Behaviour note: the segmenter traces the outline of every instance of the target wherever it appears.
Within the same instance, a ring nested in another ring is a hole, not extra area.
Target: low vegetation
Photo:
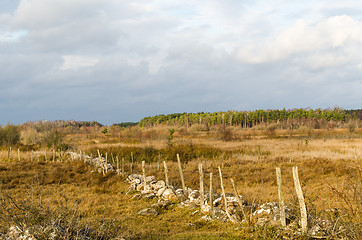
[[[246,126],[234,124],[212,124],[201,121],[185,124],[167,122],[142,126],[129,126],[73,125],[48,127],[30,124],[19,126],[7,125],[0,129],[1,142],[0,161],[0,238],[7,236],[17,227],[19,231],[27,231],[37,239],[50,239],[55,236],[59,239],[238,239],[281,239],[286,238],[309,239],[314,238],[307,234],[295,235],[278,225],[260,225],[255,222],[249,224],[214,221],[208,222],[202,219],[198,209],[181,208],[175,203],[160,211],[158,216],[140,216],[137,212],[154,204],[158,200],[133,198],[134,192],[127,193],[129,185],[125,182],[126,175],[120,176],[112,172],[105,174],[99,173],[91,166],[64,154],[65,150],[77,152],[81,151],[96,157],[98,151],[117,167],[117,159],[125,172],[141,173],[141,162],[146,161],[146,175],[153,175],[158,179],[164,179],[163,161],[167,162],[171,184],[178,188],[182,187],[175,154],[180,154],[186,185],[194,190],[199,188],[198,164],[202,163],[205,174],[205,189],[209,188],[208,173],[214,173],[214,191],[221,192],[217,168],[221,166],[226,192],[234,192],[229,179],[235,180],[239,193],[250,206],[257,206],[266,202],[278,202],[278,197],[275,168],[281,167],[285,201],[298,219],[299,214],[297,198],[294,189],[291,166],[298,166],[300,179],[309,217],[309,228],[321,219],[330,224],[323,228],[325,239],[361,239],[362,178],[361,173],[362,125],[355,111],[356,118],[347,116],[343,121],[330,120],[318,126],[300,120],[300,125],[284,128],[295,120],[263,122]],[[55,161],[52,160],[54,148]],[[343,114],[352,114],[347,111]]]

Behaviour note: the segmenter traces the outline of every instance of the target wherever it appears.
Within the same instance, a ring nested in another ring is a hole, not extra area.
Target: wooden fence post
[[[21,161],[20,153],[20,149],[18,149],[18,161]]]
[[[295,188],[298,198],[300,208],[301,220],[301,224],[302,232],[305,233],[307,232],[307,213],[305,204],[303,194],[300,183],[298,173],[298,168],[299,167],[295,166],[293,168],[293,176]]]
[[[11,156],[12,148],[10,146],[9,150],[8,155],[9,160],[11,160]]]
[[[184,194],[187,198],[188,195],[184,180],[184,178],[181,164],[179,154],[177,154],[178,167],[179,167],[181,182],[182,182],[182,186],[184,193]]]
[[[34,151],[32,149],[31,158],[32,163],[34,159]]]
[[[97,151],[99,158],[99,163],[102,169],[103,176],[105,176],[104,166],[102,160],[101,155],[99,150],[97,150]]]
[[[232,179],[229,180],[231,181],[234,191],[234,192],[236,196],[237,200],[239,204],[244,218],[247,223],[249,222],[245,212],[244,209],[243,205],[240,198],[237,190],[235,186],[234,180]]]
[[[145,161],[142,161],[142,167],[143,181],[143,185],[145,189],[146,186],[146,181],[145,166]]]
[[[202,164],[199,164],[198,167],[199,167],[200,183],[200,207],[202,208],[204,204],[204,190],[203,175],[203,169]]]
[[[284,228],[286,225],[285,212],[285,208],[284,203],[282,191],[282,186],[281,171],[279,167],[277,167],[276,170],[277,181],[278,189],[279,204],[280,212],[280,216],[281,224]]]
[[[209,198],[210,204],[211,210],[210,208],[211,214],[210,214],[212,218],[214,216],[213,201],[213,188],[212,190],[213,184],[212,185],[213,179],[213,175],[210,171],[210,183]]]
[[[119,160],[118,155],[116,156],[116,160],[117,164],[116,162],[117,166],[117,170],[116,171],[117,175],[120,175]]]
[[[225,207],[225,211],[229,219],[229,220],[234,221],[231,218],[231,217],[227,209],[228,208],[227,204],[227,200],[224,189],[223,183],[222,174],[220,166],[218,168],[220,177],[220,181],[222,192],[223,197],[224,199]]]
[[[108,154],[106,151],[105,160],[106,160],[105,163],[105,172],[108,173],[108,159],[107,154]]]
[[[115,165],[115,160],[112,152],[111,155],[113,165]]]

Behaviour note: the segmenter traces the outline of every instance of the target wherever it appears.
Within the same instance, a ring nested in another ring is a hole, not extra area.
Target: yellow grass
[[[99,133],[85,134],[68,134],[66,142],[72,145],[75,152],[81,150],[89,153],[95,149],[112,152],[115,148],[119,152],[128,147],[140,148],[153,147],[156,151],[177,146],[185,147],[196,146],[202,149],[214,148],[220,150],[221,154],[213,158],[200,157],[183,163],[186,185],[194,189],[199,188],[198,164],[202,162],[205,173],[205,186],[208,190],[208,173],[213,172],[215,190],[220,191],[217,167],[221,165],[226,192],[232,192],[230,177],[236,182],[239,193],[250,203],[259,203],[269,201],[278,201],[275,172],[276,166],[281,168],[285,202],[296,204],[292,173],[292,166],[298,166],[300,180],[309,211],[321,211],[333,208],[339,208],[345,210],[347,214],[354,214],[354,221],[360,221],[361,201],[356,194],[361,194],[362,130],[358,128],[354,134],[350,134],[347,129],[341,130],[314,130],[311,134],[301,130],[285,131],[276,131],[275,135],[271,136],[263,130],[251,129],[247,130],[232,128],[233,141],[220,141],[220,130],[212,129],[209,133],[192,130],[186,133],[184,128],[176,128],[175,138],[168,142],[168,126],[160,128],[124,130],[118,133],[113,131],[107,136]],[[18,161],[17,148],[13,146],[12,161],[8,161],[8,153],[6,149],[0,151],[0,189],[2,196],[11,195],[17,200],[48,207],[57,212],[60,206],[71,208],[76,205],[77,212],[83,221],[97,225],[99,218],[114,222],[119,230],[116,234],[130,239],[140,237],[154,236],[170,237],[182,239],[187,238],[213,239],[212,235],[226,232],[225,239],[240,236],[252,236],[245,230],[236,230],[234,225],[217,223],[205,224],[199,220],[200,215],[193,215],[191,210],[173,207],[169,210],[164,210],[155,218],[137,216],[136,211],[153,204],[156,200],[134,200],[131,195],[125,195],[128,186],[121,177],[111,174],[104,177],[98,173],[92,173],[92,167],[78,162],[51,162],[52,152],[48,149],[48,162],[44,161],[44,148],[34,151],[34,162],[30,162],[31,151],[21,152],[21,162]],[[146,161],[146,175],[154,175],[159,179],[164,179],[162,154],[160,161]],[[171,183],[177,187],[181,186],[175,155],[173,161],[167,161]],[[135,155],[135,171],[140,173],[140,156]],[[11,223],[0,220],[1,232]],[[130,156],[126,156],[126,169],[129,173]],[[264,237],[271,238],[266,232]]]

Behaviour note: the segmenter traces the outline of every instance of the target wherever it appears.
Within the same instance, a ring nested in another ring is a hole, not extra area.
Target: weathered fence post
[[[234,180],[232,179],[229,180],[231,181],[234,191],[234,192],[236,196],[237,200],[239,204],[244,218],[247,223],[249,222],[244,210],[244,208],[240,198],[237,190],[235,186]]]
[[[117,170],[116,171],[117,175],[120,175],[119,160],[118,155],[116,156],[116,160],[117,164],[116,162],[117,166]]]
[[[20,149],[18,149],[18,161],[21,161],[20,153]]]
[[[279,204],[280,212],[280,216],[281,224],[284,228],[286,225],[285,212],[285,208],[284,203],[282,191],[282,186],[281,171],[279,167],[277,167],[276,170],[277,181],[278,189]]]
[[[223,197],[224,199],[225,207],[225,211],[229,219],[229,220],[234,221],[232,220],[227,208],[228,208],[227,203],[227,199],[226,197],[224,188],[223,183],[222,174],[220,166],[218,168],[220,177],[220,181],[222,192]]]
[[[298,168],[299,167],[295,166],[293,168],[293,176],[295,188],[298,198],[300,208],[301,220],[301,224],[302,232],[305,233],[307,232],[307,213],[305,204],[303,194],[300,183],[298,175]]]
[[[210,204],[211,210],[210,208],[211,214],[210,214],[212,218],[214,216],[213,212],[214,214],[213,203],[213,188],[212,190],[213,184],[213,175],[210,171],[210,182],[209,197]]]
[[[146,180],[145,165],[145,161],[142,161],[142,167],[143,181],[143,185],[145,189],[146,186]]]
[[[134,161],[133,154],[131,151],[131,174],[133,174],[133,167]]]
[[[168,188],[169,186],[168,172],[167,165],[165,161],[163,161],[164,166],[165,176],[166,187]]]
[[[105,173],[103,164],[101,155],[99,150],[97,150],[97,151],[99,158],[99,163],[102,169],[103,176],[105,176]]]
[[[31,160],[33,163],[34,157],[34,151],[32,149],[31,156]]]
[[[198,165],[199,169],[200,183],[200,208],[202,208],[204,204],[204,190],[203,175],[203,171],[202,164],[200,164]]]
[[[106,151],[105,160],[106,160],[105,163],[105,172],[108,173],[108,159],[107,154],[108,154]]]
[[[184,180],[184,178],[181,164],[179,154],[177,154],[178,167],[179,167],[181,182],[182,182],[182,186],[184,193],[185,197],[189,196],[188,195]]]

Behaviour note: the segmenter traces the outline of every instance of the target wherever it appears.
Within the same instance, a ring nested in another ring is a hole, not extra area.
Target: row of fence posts
[[[299,179],[298,172],[298,167],[294,166],[292,170],[295,190],[298,198],[301,219],[300,223],[302,232],[305,233],[307,230],[307,212],[302,190]],[[282,186],[281,169],[277,166],[276,173],[278,192],[281,226],[286,227],[285,206],[283,197]],[[203,165],[199,163],[200,189],[200,207],[202,207],[205,202],[204,195],[204,178]],[[226,196],[223,181],[222,171],[219,165],[218,170],[220,178],[220,183],[225,206],[225,210],[227,217],[232,221],[236,221],[231,218],[228,208]],[[247,224],[250,220],[247,216],[235,185],[234,179],[230,179],[237,201],[240,206],[242,214]],[[182,187],[184,193],[187,198],[187,190],[186,188],[180,158],[178,153],[176,156],[179,170]],[[213,195],[213,173],[210,173],[210,190],[209,188],[210,203],[214,202],[213,201],[212,197]],[[163,161],[165,178],[166,187],[169,187],[169,181],[168,170],[166,162],[167,161]],[[142,176],[145,185],[146,183],[146,178],[145,161],[142,161]],[[211,210],[211,215],[213,218],[213,204],[210,204]],[[123,169],[121,173],[124,173]]]
[[[63,161],[64,159],[64,154],[61,149],[58,149],[58,153],[60,161]],[[53,147],[52,152],[52,161],[54,162],[56,159],[56,151]],[[8,154],[8,159],[11,160],[12,160],[12,149],[13,148],[9,147]],[[47,148],[45,148],[44,151],[44,159],[47,163],[48,159]],[[21,161],[21,152],[19,148],[17,151],[18,159],[18,161]],[[31,155],[31,161],[34,161],[34,150],[32,150]],[[38,153],[38,160],[40,160],[40,156]]]
[[[298,172],[298,167],[294,166],[292,169],[295,189],[298,199],[301,217],[301,221],[300,221],[302,232],[307,232],[307,213],[304,198],[299,179]],[[281,169],[277,166],[276,173],[278,192],[281,226],[286,227],[285,206],[283,197],[282,186]],[[205,202],[204,197],[204,181],[203,183],[204,176],[202,164],[198,164],[200,180],[200,195],[201,197],[200,202],[201,208]],[[224,188],[222,173],[220,166],[218,168],[220,179],[220,183],[225,206],[225,211],[228,218],[233,221],[227,209],[228,209],[226,196]],[[187,198],[187,191],[184,179],[182,167],[179,154],[176,154],[183,192]],[[248,223],[249,219],[247,217],[238,193],[233,179],[231,178],[230,180],[236,197],[241,209],[244,218]],[[124,168],[126,159],[122,158],[122,170],[120,171],[119,159],[116,155],[117,166],[116,173],[124,175],[125,173]],[[105,167],[99,150],[97,150],[100,166],[101,164],[103,175],[107,174],[108,168],[107,166]],[[210,204],[213,202],[212,195],[213,197],[213,174],[210,172],[210,188],[209,192],[210,198]],[[166,187],[169,187],[169,179],[166,161],[163,161],[165,178]],[[146,184],[146,178],[145,161],[142,161],[142,175],[144,184]],[[134,158],[131,152],[131,163],[130,169],[132,175],[133,172]],[[53,147],[52,161],[55,161],[55,150]],[[8,156],[10,161],[12,150],[10,146]],[[21,161],[20,149],[18,149],[18,160]],[[47,162],[47,152],[45,148],[44,158]],[[64,160],[60,149],[59,154],[61,161]],[[34,159],[34,152],[32,149],[31,158],[32,162]],[[106,152],[105,157],[105,164],[107,164],[108,158]],[[210,205],[211,209],[211,213],[213,216],[213,204]],[[80,151],[80,158],[82,161],[82,151]],[[115,164],[113,155],[112,155],[113,164]],[[157,168],[159,168],[160,155]]]

